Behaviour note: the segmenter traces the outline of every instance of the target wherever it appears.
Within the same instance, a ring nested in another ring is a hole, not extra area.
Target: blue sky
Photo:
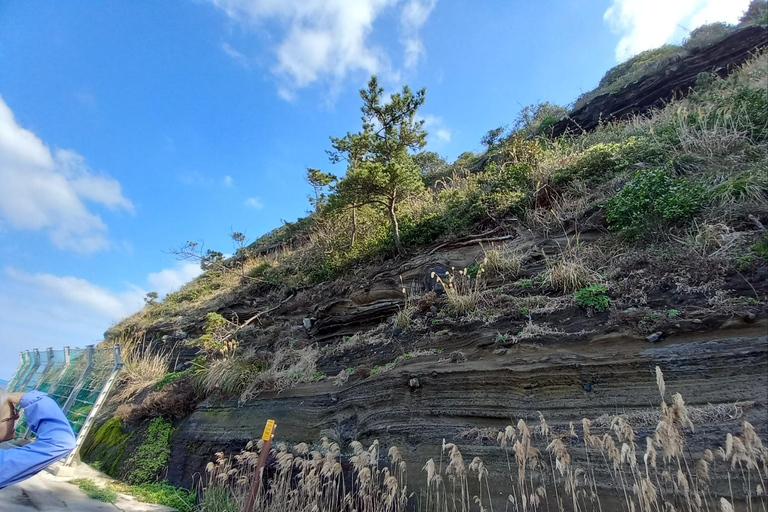
[[[423,113],[430,136],[428,148],[451,160],[463,151],[480,149],[479,139],[489,128],[513,122],[521,106],[540,101],[567,104],[596,84],[607,69],[636,52],[682,38],[687,31],[707,21],[735,21],[748,0],[473,1],[427,0],[169,0],[161,2],[87,1],[34,2],[9,0],[0,3],[0,350],[0,378],[11,374],[19,348],[79,346],[98,341],[105,328],[140,307],[146,291],[170,292],[197,274],[195,265],[178,262],[166,251],[188,240],[204,240],[208,247],[228,252],[230,229],[246,232],[252,239],[306,212],[308,190],[303,180],[306,165],[342,173],[327,162],[328,137],[360,129],[358,89],[376,72],[389,91],[407,84],[428,89]]]

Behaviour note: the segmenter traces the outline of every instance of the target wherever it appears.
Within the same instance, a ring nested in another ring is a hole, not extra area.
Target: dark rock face
[[[536,411],[542,410],[550,427],[565,434],[571,421],[578,424],[581,418],[646,410],[660,399],[653,372],[657,365],[664,371],[668,396],[679,391],[690,408],[746,401],[754,402],[741,417],[712,417],[695,425],[696,435],[689,438],[692,453],[723,445],[726,432],[740,433],[742,420],[750,421],[763,439],[768,433],[764,404],[768,403],[768,341],[765,336],[765,319],[749,327],[668,337],[666,343],[650,345],[641,337],[621,337],[607,342],[599,339],[542,344],[518,344],[506,354],[492,355],[492,351],[460,345],[446,347],[446,352],[461,347],[468,360],[452,364],[440,361],[442,355],[412,359],[388,372],[352,381],[340,388],[327,381],[315,383],[277,393],[266,393],[242,406],[205,402],[179,426],[174,442],[168,478],[174,484],[190,485],[216,451],[239,452],[249,440],[256,438],[269,417],[277,420],[276,438],[289,444],[317,441],[323,435],[345,444],[354,439],[367,444],[378,438],[383,446],[399,446],[414,478],[414,489],[424,476],[418,471],[429,458],[439,456],[442,439],[460,444],[466,461],[479,455],[494,477],[506,474],[505,452],[494,443],[468,441],[463,433],[475,428],[501,430],[521,417],[531,425],[539,424]],[[656,421],[635,425],[639,440],[653,434]],[[568,448],[576,461],[585,461],[577,442]],[[592,434],[605,431],[607,427],[594,422]]]
[[[568,132],[579,132],[593,129],[602,121],[619,120],[633,114],[643,113],[652,108],[662,106],[666,101],[686,95],[696,82],[697,74],[705,72],[714,72],[721,76],[726,76],[748,60],[755,50],[768,45],[768,30],[762,26],[750,26],[735,32],[715,44],[700,49],[670,65],[663,73],[659,72],[646,76],[635,82],[627,85],[618,91],[598,96],[551,127],[551,133],[554,138]]]
[[[428,267],[423,278],[423,283],[425,291],[431,291],[440,294],[446,291],[440,281],[441,279],[444,283],[448,278],[448,273],[450,270],[447,266],[440,264]]]

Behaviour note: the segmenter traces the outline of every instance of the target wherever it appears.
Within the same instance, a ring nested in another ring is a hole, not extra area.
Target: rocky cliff
[[[615,92],[607,93],[594,98],[549,128],[548,132],[554,137],[570,132],[574,133],[594,129],[599,123],[624,119],[635,114],[642,114],[651,109],[660,107],[670,100],[686,96],[696,83],[699,73],[715,73],[721,76],[727,76],[758,50],[768,45],[768,31],[765,26],[756,25],[744,28],[729,35],[715,44],[698,49],[690,54],[669,63],[662,71],[647,75]]]

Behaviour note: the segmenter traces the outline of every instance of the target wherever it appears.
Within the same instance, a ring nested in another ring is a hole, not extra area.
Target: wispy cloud
[[[223,180],[224,186],[228,187],[232,187],[234,183],[234,181],[232,177],[228,175],[226,175]]]
[[[87,254],[110,248],[108,228],[99,215],[91,211],[85,203],[97,203],[112,210],[135,211],[132,202],[123,195],[120,182],[110,177],[93,173],[82,156],[71,150],[57,150],[53,152],[32,132],[18,125],[11,110],[0,96],[0,217],[10,229],[21,230],[46,231],[54,245],[59,248]]]
[[[84,106],[94,109],[97,107],[97,101],[96,96],[92,93],[86,90],[79,90],[74,93],[75,99]]]
[[[234,20],[269,33],[269,41],[275,41],[272,50],[276,59],[272,70],[278,78],[278,95],[289,102],[294,98],[296,90],[320,81],[329,82],[332,91],[350,74],[357,72],[397,75],[385,50],[370,43],[369,39],[374,29],[374,23],[386,9],[401,8],[400,24],[401,40],[405,52],[404,61],[406,67],[413,67],[424,53],[424,47],[418,35],[435,6],[435,0],[209,0]],[[224,51],[237,60],[243,53],[227,46]]]
[[[623,61],[632,56],[645,50],[653,48],[683,37],[688,32],[704,24],[721,21],[735,23],[741,14],[749,6],[749,0],[675,0],[671,2],[666,0],[612,0],[611,4],[604,14],[604,19],[613,31],[621,35],[615,51],[617,61]]]
[[[223,52],[239,65],[245,68],[250,68],[250,62],[247,56],[237,50],[228,43],[224,42],[221,47],[222,47]]]
[[[437,0],[407,0],[401,12],[401,42],[404,48],[404,65],[408,68],[414,67],[425,53],[425,49],[422,41],[419,35],[420,30],[427,21],[431,13],[437,4]]]
[[[447,143],[451,141],[451,132],[445,124],[442,118],[438,116],[427,114],[422,117],[424,121],[424,126],[428,133],[428,137],[434,142]]]
[[[11,266],[0,270],[0,336],[5,351],[17,351],[23,349],[53,347],[60,348],[65,345],[80,346],[100,341],[105,330],[115,322],[139,310],[144,304],[144,297],[148,291],[156,291],[162,297],[175,290],[201,273],[200,265],[193,263],[179,263],[172,267],[149,274],[142,285],[127,283],[117,290],[98,285],[79,277],[29,272]],[[7,377],[16,365],[15,360],[6,357],[0,361],[0,377]]]
[[[251,197],[247,199],[246,199],[244,203],[245,205],[255,209],[259,210],[264,208],[264,204],[262,200],[258,197]]]

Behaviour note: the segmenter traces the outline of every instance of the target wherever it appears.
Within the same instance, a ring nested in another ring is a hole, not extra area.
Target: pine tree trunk
[[[393,238],[397,251],[399,255],[404,255],[404,250],[400,238],[398,222],[396,217],[394,200],[391,200],[389,206],[388,211],[392,227],[393,234]]]
[[[354,246],[356,239],[357,224],[356,213],[356,207],[353,206],[352,211],[352,221],[351,242],[351,247],[355,247]]]

